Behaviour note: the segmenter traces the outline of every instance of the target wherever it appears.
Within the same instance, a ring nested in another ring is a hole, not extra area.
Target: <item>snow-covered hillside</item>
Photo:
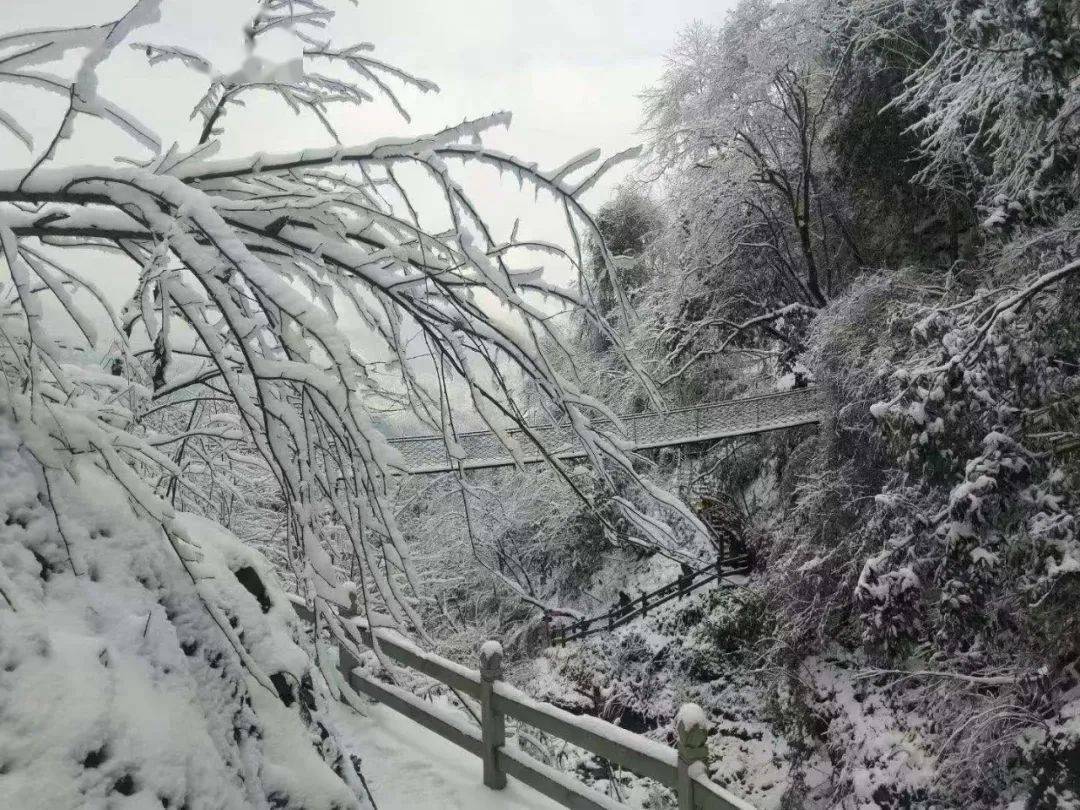
[[[8,411],[0,415],[0,595],[0,789],[4,807],[64,809],[118,807],[227,808],[254,807],[343,809],[369,807],[349,754],[340,747],[338,730],[325,709],[334,696],[301,643],[300,625],[269,564],[219,525],[195,515],[179,514],[166,526],[137,513],[120,486],[88,457],[72,461],[71,474],[42,470]]]

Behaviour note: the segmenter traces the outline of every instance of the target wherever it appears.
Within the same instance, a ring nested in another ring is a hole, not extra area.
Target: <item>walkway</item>
[[[361,770],[379,810],[566,810],[563,806],[511,778],[504,790],[496,791],[482,785],[482,765],[480,759],[384,705],[373,703],[365,706],[363,718],[345,707],[339,707],[339,723],[362,756]]]
[[[659,413],[633,414],[619,417],[635,451],[741,436],[815,423],[821,420],[822,406],[819,392],[813,388],[803,388],[790,391],[711,403]],[[435,435],[392,438],[390,442],[405,459],[405,473],[426,474],[451,471],[457,467],[442,436]],[[456,440],[465,454],[460,463],[467,469],[513,466],[514,460],[496,436],[489,431],[458,433]],[[561,459],[581,458],[584,453],[572,428],[567,425],[529,425],[527,431],[532,433],[552,456]],[[544,460],[524,429],[516,428],[506,431],[522,449],[525,463],[536,463]],[[592,426],[606,431],[615,428],[610,420],[596,419]]]

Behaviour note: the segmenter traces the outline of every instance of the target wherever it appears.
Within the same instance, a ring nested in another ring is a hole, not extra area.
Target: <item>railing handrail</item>
[[[605,613],[583,618],[565,625],[559,631],[554,631],[556,644],[579,639],[621,626],[631,619],[660,606],[673,599],[682,597],[715,580],[720,581],[728,576],[748,573],[751,561],[749,554],[745,553],[717,560],[646,593],[641,593],[626,604],[613,608]]]
[[[488,641],[481,649],[481,670],[474,670],[422,649],[392,628],[371,627],[367,621],[339,607],[344,619],[367,645],[378,644],[379,650],[395,661],[420,672],[480,702],[482,710],[480,735],[455,715],[424,702],[408,691],[380,682],[354,665],[358,662],[339,645],[339,662],[346,685],[390,707],[485,760],[485,784],[498,789],[508,773],[567,807],[583,810],[615,810],[625,807],[563,773],[523,753],[504,746],[503,718],[506,714],[677,791],[680,810],[755,810],[752,806],[709,780],[701,764],[704,760],[704,729],[686,729],[678,723],[679,749],[675,749],[594,717],[574,714],[530,697],[501,679],[501,645]],[[289,595],[298,616],[312,622],[315,614],[300,597]],[[691,744],[689,736],[700,730],[700,741]]]

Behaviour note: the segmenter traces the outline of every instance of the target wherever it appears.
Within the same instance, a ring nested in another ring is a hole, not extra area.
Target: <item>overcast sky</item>
[[[369,27],[364,34],[397,60],[431,76],[443,86],[440,100],[432,102],[424,114],[444,119],[502,109],[512,109],[515,121],[507,139],[518,151],[542,162],[557,162],[595,145],[609,152],[640,142],[641,107],[637,95],[661,75],[665,55],[680,30],[696,18],[719,22],[729,4],[715,0],[545,0],[468,0],[460,3],[402,0],[375,5],[361,12]]]
[[[485,144],[552,168],[594,146],[608,154],[642,142],[640,92],[658,80],[664,68],[664,56],[680,30],[696,19],[719,24],[731,2],[711,0],[462,0],[456,3],[421,0],[360,1],[356,8],[342,0],[339,15],[328,30],[338,48],[362,40],[375,44],[375,56],[439,84],[439,94],[403,93],[403,99],[414,119],[406,124],[387,103],[370,105],[332,117],[344,144],[359,144],[378,137],[424,133],[498,110],[513,111],[512,128],[485,135]],[[202,122],[189,120],[192,107],[206,87],[206,78],[174,63],[148,67],[142,51],[118,47],[98,71],[101,94],[137,116],[162,137],[164,147],[178,139],[185,148],[194,145]],[[218,73],[234,72],[246,57],[241,31],[255,4],[241,0],[162,0],[161,21],[134,33],[133,40],[180,46],[210,59]],[[223,156],[257,151],[278,152],[332,143],[315,121],[296,117],[275,97],[252,98],[247,109],[230,111],[224,120]],[[481,205],[497,238],[506,238],[517,216],[523,217],[521,236],[567,243],[562,209],[518,190],[516,181],[487,169],[466,167],[466,186]],[[103,23],[121,16],[131,0],[1,0],[0,34],[28,29]],[[109,163],[117,154],[144,159],[150,156],[113,127],[82,116],[72,139],[60,147],[55,163]],[[37,151],[48,143],[61,118],[67,100],[0,83],[0,109],[14,116],[34,134]],[[0,129],[0,166],[27,166],[33,157],[10,135]],[[588,193],[585,203],[595,209],[609,196],[629,165]],[[276,61],[296,54],[293,40],[275,54],[273,37],[260,37],[261,55]],[[120,297],[130,295],[130,282],[119,283],[116,274],[101,273]],[[557,280],[569,281],[569,266],[554,271]],[[55,71],[69,76],[74,62]]]
[[[338,46],[358,39],[375,43],[377,55],[440,84],[441,93],[422,97],[406,93],[414,124],[406,126],[384,109],[360,116],[341,132],[343,142],[370,137],[375,128],[392,125],[396,131],[424,131],[496,110],[509,109],[515,114],[511,132],[493,137],[493,144],[549,166],[596,145],[607,153],[640,142],[641,105],[637,95],[660,76],[664,56],[679,30],[695,19],[718,23],[732,3],[721,0],[467,0],[453,3],[434,0],[390,0],[378,3],[362,0],[356,8],[344,1],[333,29]],[[238,27],[254,5],[243,0],[163,0],[162,23],[141,34],[153,42],[172,41],[213,57],[223,73],[244,57]],[[175,74],[167,67],[137,70],[139,55],[121,52],[112,57],[113,75],[104,69],[103,88],[128,105],[139,108],[150,123],[162,126],[168,104],[180,115],[163,127],[169,133],[188,116],[183,93],[161,92]],[[105,21],[125,10],[127,0],[4,0],[0,32]],[[282,110],[275,127],[260,126],[243,133],[244,147],[278,151],[319,134]],[[0,163],[20,162],[17,143],[5,133],[0,134]],[[12,109],[11,88],[0,84],[0,106]],[[50,119],[35,105],[35,123],[44,135]],[[221,29],[237,31],[237,37],[221,37]],[[26,101],[21,95],[13,101],[16,109]],[[597,196],[610,192],[610,182]]]

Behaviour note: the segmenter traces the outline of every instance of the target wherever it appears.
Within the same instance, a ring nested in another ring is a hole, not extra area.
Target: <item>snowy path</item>
[[[563,810],[562,806],[511,778],[505,790],[495,791],[482,786],[481,760],[380,703],[365,706],[365,718],[347,711],[339,719],[343,729],[354,735],[356,750],[362,752],[362,770],[379,810]]]

